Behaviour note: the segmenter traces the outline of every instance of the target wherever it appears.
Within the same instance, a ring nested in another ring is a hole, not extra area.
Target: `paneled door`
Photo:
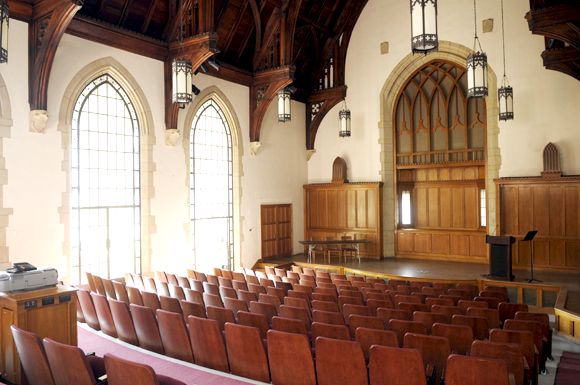
[[[261,229],[262,251],[262,259],[270,259],[288,257],[292,255],[292,204],[282,204],[280,205],[261,205]]]

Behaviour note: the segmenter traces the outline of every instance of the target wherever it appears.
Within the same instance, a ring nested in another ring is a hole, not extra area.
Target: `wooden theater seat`
[[[270,375],[267,357],[259,330],[252,327],[227,323],[225,326],[225,332],[227,353],[230,365],[230,369],[232,374],[263,382],[270,383]]]
[[[195,364],[223,372],[229,373],[229,367],[225,344],[218,322],[214,320],[190,316],[188,319],[189,330],[193,355],[195,360]]]
[[[348,379],[348,385],[368,385],[368,376],[366,364],[362,348],[357,342],[345,341],[322,337],[318,337],[315,341],[316,355],[316,368],[318,385],[333,385],[346,383],[345,379]]]
[[[156,311],[159,328],[159,332],[165,353],[169,357],[192,363],[194,363],[193,354],[187,328],[182,315],[176,313],[165,311],[160,309]]]
[[[150,308],[133,304],[131,304],[130,307],[133,322],[140,347],[154,352],[160,354],[165,354],[157,321],[155,314]]]
[[[271,373],[272,383],[278,385],[316,385],[316,377],[314,363],[308,338],[305,336],[298,334],[285,333],[277,330],[271,330],[267,332],[268,350],[268,359]]]

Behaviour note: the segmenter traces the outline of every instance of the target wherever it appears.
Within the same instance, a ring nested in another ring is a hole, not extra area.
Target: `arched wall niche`
[[[383,85],[380,95],[380,120],[378,124],[380,134],[381,154],[381,179],[384,184],[383,195],[383,246],[384,256],[395,257],[395,229],[396,217],[395,194],[394,136],[393,119],[395,106],[399,93],[411,76],[422,67],[433,60],[445,60],[466,67],[466,57],[474,51],[457,43],[445,41],[440,41],[438,50],[426,55],[417,55],[409,54],[397,64]],[[497,105],[497,77],[490,66],[488,72],[488,97],[486,98],[487,138],[486,166],[487,222],[487,230],[496,228],[496,199],[494,179],[499,177],[499,171],[501,164],[500,150],[498,146],[499,123],[499,109]]]
[[[11,105],[7,87],[1,74],[0,75],[0,239],[6,239],[6,231],[9,221],[9,216],[13,214],[13,209],[4,207],[3,201],[4,203],[3,186],[8,185],[7,170],[5,166],[5,159],[3,156],[3,142],[5,138],[10,138],[10,133],[13,123],[11,113]],[[0,245],[0,271],[10,267],[9,258],[9,250],[4,240],[2,247]]]
[[[68,271],[73,272],[72,263],[70,237],[71,191],[71,166],[70,162],[71,136],[71,128],[74,106],[79,96],[86,86],[94,79],[105,74],[111,75],[123,88],[131,100],[136,113],[141,135],[140,147],[141,187],[141,272],[151,272],[151,235],[156,233],[155,217],[151,212],[151,200],[155,197],[153,174],[155,167],[152,156],[155,140],[153,118],[146,96],[136,80],[124,66],[112,57],[106,57],[88,64],[75,75],[67,87],[63,96],[60,107],[58,129],[62,134],[63,163],[61,168],[66,175],[66,189],[63,193],[62,205],[59,209],[60,221],[64,226],[65,237],[62,249],[62,255],[67,257]]]
[[[196,113],[206,101],[213,99],[223,112],[229,126],[232,142],[233,166],[233,191],[234,233],[234,264],[233,268],[241,266],[241,258],[243,235],[243,218],[241,215],[241,203],[242,197],[241,178],[243,175],[243,167],[242,163],[243,151],[243,142],[239,120],[233,106],[224,93],[216,86],[211,86],[204,89],[195,98],[189,107],[186,114],[183,126],[183,135],[182,144],[184,152],[184,158],[186,166],[186,171],[185,185],[189,192],[190,184],[190,140],[191,128]],[[186,235],[186,241],[191,251],[191,222],[189,221],[184,224],[184,228]],[[187,206],[190,207],[190,196],[188,192]]]

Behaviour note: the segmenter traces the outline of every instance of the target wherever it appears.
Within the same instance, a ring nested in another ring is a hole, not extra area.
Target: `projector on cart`
[[[54,287],[58,282],[58,273],[55,268],[47,267],[41,267],[37,268],[27,263],[15,263],[13,268],[12,268],[0,273],[0,292],[18,292],[41,289],[48,287]]]

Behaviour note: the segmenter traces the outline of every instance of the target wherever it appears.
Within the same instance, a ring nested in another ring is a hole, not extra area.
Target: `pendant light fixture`
[[[183,35],[184,31],[183,24],[183,8],[180,0],[180,5],[181,27],[180,31],[181,39],[181,46],[180,48],[183,56],[173,60],[172,65],[172,99],[173,103],[178,103],[180,108],[185,108],[185,105],[191,102],[193,98],[192,93],[192,80],[193,74],[191,61],[185,57],[183,42]]]
[[[487,71],[488,73],[487,59],[487,55],[483,52],[477,34],[476,0],[474,0],[474,9],[475,31],[474,47],[473,49],[474,53],[470,54],[467,58],[468,93],[468,98],[480,98],[488,96]],[[476,43],[479,47],[479,51],[476,52]]]
[[[500,109],[499,119],[505,121],[514,119],[513,104],[513,90],[509,83],[506,75],[505,52],[505,40],[504,19],[503,4],[503,0],[501,0],[502,24],[502,31],[503,53],[503,61],[504,73],[501,87],[499,88],[498,93],[499,111]]]
[[[9,8],[7,0],[0,0],[0,45],[0,63],[7,63],[8,59],[8,38],[9,16]]]
[[[412,53],[422,53],[426,54],[438,48],[437,12],[437,0],[410,0],[411,10],[412,49]]]
[[[339,112],[339,137],[351,137],[351,115],[350,110],[348,110],[346,105],[346,101],[344,98],[343,104],[343,108]]]
[[[291,121],[291,92],[288,87],[278,90],[278,122],[284,122]]]

